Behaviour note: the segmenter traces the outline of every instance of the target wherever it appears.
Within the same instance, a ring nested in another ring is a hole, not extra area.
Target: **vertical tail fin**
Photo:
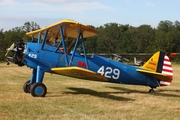
[[[142,67],[143,68],[151,71],[160,73],[165,74],[171,77],[172,79],[173,77],[173,72],[171,63],[168,56],[163,52],[159,51],[155,53]],[[161,85],[159,86],[167,86],[171,84],[172,80],[169,80],[163,81],[163,79],[158,79],[160,80],[159,84]]]

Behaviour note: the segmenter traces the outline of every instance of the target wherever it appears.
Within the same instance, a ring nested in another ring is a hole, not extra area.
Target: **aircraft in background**
[[[167,55],[163,52],[159,51],[154,54],[142,67],[133,66],[107,58],[94,54],[90,56],[87,56],[85,45],[85,38],[96,36],[100,33],[92,28],[83,24],[74,21],[68,20],[64,20],[48,26],[31,32],[26,33],[26,35],[31,36],[32,40],[31,42],[27,42],[19,41],[17,43],[13,43],[7,50],[7,54],[6,55],[8,63],[11,62],[20,66],[25,66],[32,68],[32,73],[30,79],[25,82],[23,88],[24,92],[30,94],[35,97],[44,97],[48,91],[44,83],[43,85],[43,80],[45,72],[78,78],[85,80],[90,80],[115,83],[124,84],[138,85],[149,86],[150,88],[149,92],[154,92],[154,88],[162,86],[167,86],[171,84],[173,77],[173,72],[171,63]],[[81,46],[83,51],[83,55],[79,54],[76,49]],[[13,55],[8,57],[8,51],[11,51]]]
[[[125,63],[136,66],[142,66],[144,63],[144,61],[140,59],[141,60],[137,60],[136,57],[142,57],[140,58],[145,57],[149,57],[153,55],[154,54],[148,53],[87,53],[87,56],[92,56],[94,54],[108,58],[109,58],[116,61]],[[129,59],[125,57],[134,57],[134,63],[131,63]],[[83,55],[82,53],[81,55]]]
[[[170,57],[173,57],[180,56],[180,53],[172,53],[171,52]]]

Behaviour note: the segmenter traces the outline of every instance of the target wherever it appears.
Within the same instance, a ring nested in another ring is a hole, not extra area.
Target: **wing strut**
[[[65,38],[63,34],[63,28],[62,27],[64,26],[61,26],[60,29],[60,33],[62,41],[61,41],[63,46],[64,52],[65,54],[66,52],[66,47],[65,42]],[[66,53],[65,56],[66,66],[68,66],[68,59]]]
[[[81,38],[82,42],[83,52],[84,50],[84,56],[86,64],[86,69],[90,68],[88,67],[88,63],[87,59],[85,46],[84,41],[83,35],[82,32],[80,32],[76,41],[72,55],[69,62],[69,66],[70,66],[73,60],[75,52],[77,48],[80,38]]]
[[[87,58],[86,51],[85,47],[83,34],[81,32],[82,41],[82,45],[84,53],[85,60],[86,64],[86,68],[89,69],[88,64]]]
[[[77,46],[79,41],[80,35],[81,34],[79,34],[75,44],[74,49],[72,53],[72,55],[70,59],[69,66],[70,66],[73,60]]]
[[[48,30],[45,31],[47,32],[45,32],[42,44],[41,48],[42,50],[46,41],[47,33],[48,35]],[[38,41],[40,44],[40,39]],[[40,34],[40,33],[39,32],[39,34]]]

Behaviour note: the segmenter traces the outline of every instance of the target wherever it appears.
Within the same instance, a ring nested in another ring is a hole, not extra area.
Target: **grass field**
[[[31,69],[24,67],[18,67],[14,65],[7,66],[6,63],[0,63],[0,119],[1,120],[52,120],[50,119],[57,120],[179,120],[180,118],[180,65],[173,65],[174,75],[174,81],[170,86],[157,88],[153,94],[148,93],[149,87],[118,84],[114,84],[81,80],[57,75],[53,75],[46,73],[43,83],[47,86],[47,93],[46,97],[42,98],[37,98],[23,92],[23,83],[30,79],[31,73]]]

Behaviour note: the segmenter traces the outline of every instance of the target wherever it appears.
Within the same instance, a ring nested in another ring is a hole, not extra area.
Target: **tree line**
[[[87,38],[85,42],[86,48],[88,53],[153,53],[160,50],[165,52],[168,53],[176,52],[180,52],[180,22],[178,21],[173,22],[171,21],[166,20],[164,21],[160,21],[157,27],[158,28],[154,28],[150,26],[152,25],[140,25],[139,27],[135,27],[128,24],[125,25],[116,23],[108,23],[98,27],[95,27],[91,25],[90,26],[94,28],[100,32],[100,35],[93,37]],[[29,32],[38,29],[40,29],[40,27],[37,23],[33,22],[25,22],[23,26],[13,28],[9,30],[5,31],[3,29],[0,29],[0,61],[4,60],[5,58],[6,49],[14,42],[16,42],[21,39],[21,40],[26,41],[31,41],[30,37],[26,36],[26,32]]]

